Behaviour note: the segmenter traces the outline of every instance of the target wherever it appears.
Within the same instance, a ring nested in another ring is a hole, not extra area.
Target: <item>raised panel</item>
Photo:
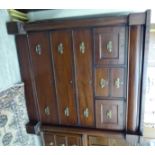
[[[73,31],[74,42],[75,60],[75,76],[77,88],[77,98],[79,106],[80,122],[80,126],[93,126],[94,124],[94,117],[93,108],[94,110],[93,103],[93,89],[92,70],[92,37],[91,30],[87,29],[81,29]]]
[[[110,92],[109,85],[110,81],[108,80],[110,79],[109,76],[109,69],[107,68],[96,68],[95,71],[95,96],[99,96],[108,97],[109,95],[109,90]]]
[[[81,146],[82,145],[81,142],[81,137],[79,136],[68,136],[68,141],[67,139],[68,143],[68,146]]]
[[[125,27],[105,27],[103,28],[98,28],[94,29],[95,49],[95,64],[124,64],[125,62]]]
[[[126,88],[126,82],[124,73],[124,69],[122,68],[112,68],[111,71],[111,96],[114,97],[125,97],[126,95],[126,91],[125,86]]]
[[[65,125],[76,125],[77,123],[77,115],[75,99],[74,79],[73,72],[73,61],[72,42],[72,38],[71,31],[55,31],[51,33],[51,38],[52,52],[54,65],[55,79],[56,84],[57,98],[59,109],[60,120],[60,124]]]
[[[53,73],[51,65],[50,52],[50,47],[48,37],[48,33],[44,32],[38,32],[34,33],[29,33],[28,37],[30,52],[32,67],[34,77],[35,87],[36,85],[36,90],[33,90],[34,92],[36,91],[37,99],[39,107],[40,117],[42,123],[55,124],[59,123],[58,122],[57,112],[57,108],[55,94],[54,84]]]
[[[107,129],[118,130],[123,130],[124,128],[124,122],[125,118],[124,109],[125,111],[123,101],[109,100],[98,100],[95,102],[96,110],[96,127],[99,128]]]

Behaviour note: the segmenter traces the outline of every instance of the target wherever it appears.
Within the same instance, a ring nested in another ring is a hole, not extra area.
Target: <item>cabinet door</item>
[[[123,130],[124,128],[125,122],[124,124],[125,120],[125,114],[124,112],[125,110],[123,101],[111,100],[97,100],[95,104],[96,104],[96,126],[97,128],[110,129],[115,130],[115,129],[119,130]]]
[[[110,76],[109,69],[107,68],[96,68],[95,73],[95,96],[99,96],[108,97],[109,95],[109,90],[110,92],[109,85],[110,81],[108,80],[110,79],[109,76]]]
[[[41,121],[43,123],[54,124],[58,123],[57,114],[57,109],[55,95],[54,84],[53,77],[53,73],[51,65],[50,53],[50,49],[48,37],[48,33],[44,32],[37,32],[35,33],[29,33],[28,37],[30,49],[30,55],[32,66],[33,73],[34,77],[34,81],[36,86],[36,93],[39,106],[39,109]]]
[[[55,31],[51,33],[51,37],[52,51],[54,64],[54,68],[56,84],[57,98],[59,109],[59,111],[60,121],[62,125],[76,125],[77,123],[77,116],[75,98],[74,80],[73,73],[73,61],[72,42],[72,38],[71,31]]]
[[[92,48],[93,50],[92,43],[92,35],[90,30],[82,29],[80,30],[78,30],[74,31],[74,42],[75,62],[75,75],[77,90],[77,98],[79,106],[80,122],[80,126],[92,126],[94,125],[93,100],[92,80]]]
[[[98,28],[94,29],[95,47],[95,64],[124,64],[125,50],[125,27],[106,27],[102,28]]]
[[[125,87],[126,86],[125,81],[126,81],[125,78],[124,73],[124,69],[122,68],[112,68],[111,71],[111,80],[112,78],[111,83],[111,96],[114,97],[124,97],[126,96],[126,92]]]

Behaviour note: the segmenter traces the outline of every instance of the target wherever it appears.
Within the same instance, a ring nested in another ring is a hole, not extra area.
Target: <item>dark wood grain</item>
[[[94,29],[95,48],[95,64],[124,64],[125,62],[125,39],[126,41],[125,32],[125,27],[119,26],[121,27],[115,26],[114,27],[110,27],[98,28]],[[107,47],[110,40],[112,44],[112,49],[110,52]]]
[[[106,101],[108,100],[96,100],[95,105],[96,103],[96,128],[110,129],[117,130],[124,130],[125,126],[124,119],[125,121],[124,106],[123,101],[113,100],[109,101],[111,100]],[[107,114],[110,110],[111,114],[111,118],[108,117]]]
[[[94,111],[93,96],[93,90],[92,67],[92,35],[91,30],[87,29],[82,29],[80,30],[75,30],[73,33],[74,44],[75,60],[75,75],[77,90],[77,97],[79,106],[80,120],[80,126],[85,126],[83,127],[89,126],[93,126],[94,124],[94,114],[93,109]],[[85,48],[83,54],[80,50],[80,45],[83,41]],[[86,117],[84,116],[84,112],[88,107],[88,117]]]
[[[38,32],[34,33],[29,33],[28,37],[30,49],[31,60],[34,77],[36,88],[37,97],[39,108],[39,109],[41,120],[44,123],[54,124],[58,124],[57,109],[55,94],[54,86],[53,75],[51,64],[50,55],[50,49],[48,37],[48,33],[44,32]],[[36,51],[36,46],[39,44],[41,47],[41,54],[39,55]],[[48,115],[45,111],[47,107],[49,109],[49,113]]]
[[[124,69],[122,68],[111,68],[111,96],[114,97],[125,97],[126,95],[126,88],[125,90],[126,84],[124,74]],[[117,86],[117,82],[119,81],[120,84],[118,84],[120,86]]]
[[[55,31],[51,33],[51,37],[52,53],[54,61],[54,70],[56,79],[56,83],[57,97],[59,106],[60,118],[61,124],[66,125],[77,125],[77,115],[75,99],[74,86],[73,68],[74,68],[73,65],[72,38],[71,31]],[[58,51],[58,47],[61,42],[63,45],[63,52],[61,55]],[[68,108],[69,112],[69,116],[66,116],[65,113],[65,109]]]
[[[43,21],[37,22],[27,23],[24,27],[27,32],[30,31],[50,30],[58,29],[71,28],[84,27],[101,26],[119,25],[123,25],[127,24],[127,17],[126,15],[122,16],[109,16],[105,17],[102,15],[93,17],[81,17],[75,18],[75,17],[71,19],[59,19],[48,21]]]
[[[45,132],[54,133],[72,134],[81,135],[85,136],[86,139],[87,135],[92,136],[98,136],[112,138],[125,138],[125,134],[124,132],[116,131],[107,130],[99,129],[83,128],[72,127],[56,126],[51,126],[53,125],[47,126],[43,125],[42,127],[41,125],[41,131]]]
[[[77,143],[82,137],[82,145],[88,145],[88,136],[95,136],[113,138],[123,138],[127,134],[139,135],[142,134],[144,103],[144,95],[146,88],[145,82],[146,78],[146,74],[148,47],[148,40],[150,17],[150,11],[147,12],[122,15],[80,17],[76,18],[58,19],[47,21],[42,21],[26,23],[24,29],[28,35],[29,42],[28,44],[26,36],[17,37],[17,45],[20,61],[22,78],[25,83],[25,92],[30,120],[28,131],[36,132],[35,130],[39,131],[40,127],[36,127],[36,122],[40,121],[41,127],[41,131],[54,135],[54,145],[65,143],[65,145]],[[8,33],[17,35],[21,33],[19,25],[12,25],[9,29]],[[36,46],[39,42],[43,51],[40,55],[35,52]],[[85,44],[85,49],[84,53],[80,53],[79,45],[82,40]],[[109,108],[112,112],[112,119],[104,117]],[[63,54],[58,53],[58,44],[63,43]],[[116,88],[115,81],[118,77],[122,83],[119,88]],[[88,118],[84,118],[84,109],[88,108],[89,114]],[[102,78],[106,81],[105,86],[101,89],[100,82]],[[110,40],[112,43],[112,49],[110,52],[107,46]],[[50,115],[45,114],[45,108],[49,106]],[[66,116],[64,112],[67,107],[69,110],[69,116]],[[58,143],[55,142],[58,136]],[[44,126],[49,124],[50,126]],[[69,134],[72,134],[70,138]]]
[[[19,35],[17,36],[16,37],[16,41],[18,56],[19,61],[20,65],[20,69],[22,80],[24,83],[25,93],[26,103],[28,114],[30,121],[34,122],[39,121],[40,117],[39,116],[38,107],[36,97],[35,90],[34,86],[35,87],[33,80],[32,71],[30,60],[30,58],[28,46],[27,36],[25,35]]]
[[[94,82],[95,86],[95,96],[102,96],[106,97],[109,96],[110,90],[110,80],[109,82],[110,76],[109,69],[107,68],[96,68],[95,73],[95,84]],[[102,88],[100,84],[102,79],[105,80],[105,86]]]
[[[129,71],[129,75],[128,73],[129,78],[128,85],[128,117],[127,126],[127,130],[131,132],[136,132],[138,129],[139,116],[140,100],[139,96],[140,96],[141,70],[142,49],[143,37],[143,27],[141,26],[131,26],[129,30],[129,55],[128,59],[129,65],[128,63]]]
[[[81,146],[82,144],[82,135],[74,134],[65,133],[57,132],[43,132],[44,145],[49,146]]]

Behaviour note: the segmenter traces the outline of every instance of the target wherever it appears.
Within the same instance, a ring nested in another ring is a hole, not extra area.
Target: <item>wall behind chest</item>
[[[17,57],[17,53],[16,48],[14,36],[10,35],[7,34],[6,26],[6,22],[9,21],[9,15],[7,11],[8,10],[0,10],[0,46],[0,91],[4,90],[16,83],[20,82],[21,80],[20,74],[18,61]]]

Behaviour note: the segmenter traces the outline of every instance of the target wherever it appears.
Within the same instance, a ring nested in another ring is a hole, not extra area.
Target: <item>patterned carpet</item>
[[[2,92],[0,92],[0,145],[4,146],[13,145],[20,145],[24,146],[29,145],[40,145],[39,137],[34,135],[28,134],[26,132],[25,125],[28,121],[28,119],[25,102],[24,93],[24,85],[22,84],[17,84],[17,85],[6,90]]]

